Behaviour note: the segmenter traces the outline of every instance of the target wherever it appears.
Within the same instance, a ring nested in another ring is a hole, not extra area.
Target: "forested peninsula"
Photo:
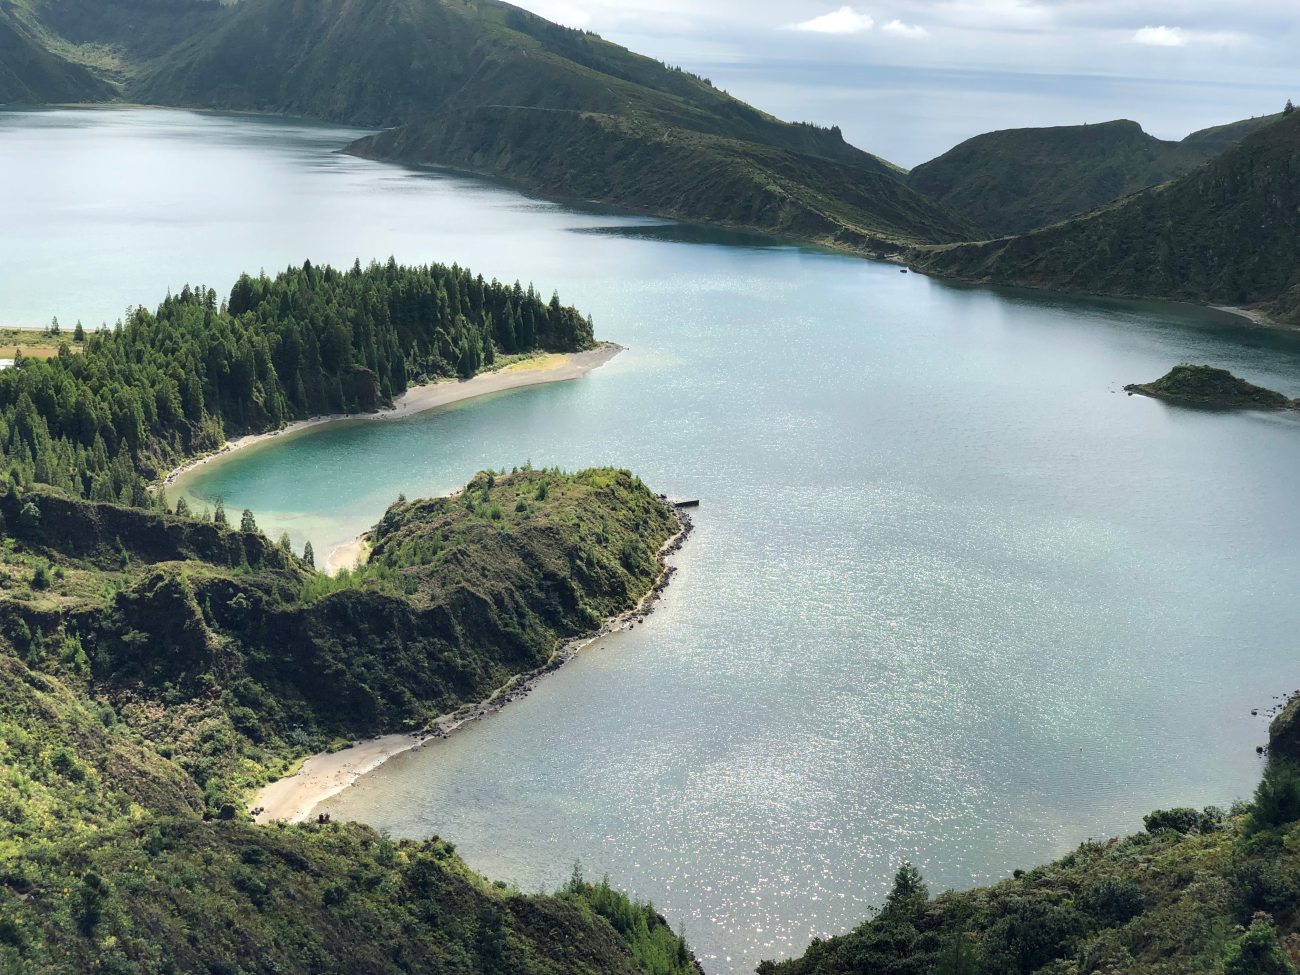
[[[342,271],[306,264],[274,277],[241,277],[225,301],[210,289],[185,287],[152,312],[136,308],[113,330],[51,333],[55,355],[20,356],[0,381],[0,764],[0,971],[31,973],[410,971],[677,975],[698,970],[688,949],[652,908],[577,876],[554,896],[527,895],[472,874],[445,840],[393,843],[361,825],[253,826],[246,807],[254,788],[289,772],[300,758],[372,734],[423,729],[437,716],[480,701],[516,677],[547,667],[561,645],[638,606],[662,578],[664,545],[683,528],[674,510],[630,473],[614,470],[485,472],[451,498],[396,502],[372,531],[373,553],[358,569],[330,578],[258,530],[253,514],[194,513],[151,488],[159,473],[238,434],[265,431],[313,414],[373,411],[419,382],[464,376],[534,350],[573,351],[593,345],[591,320],[530,288],[487,281],[456,266],[401,267],[391,262]]]
[[[414,385],[445,378],[468,377],[506,357],[535,351],[572,352],[593,346],[592,322],[554,297],[545,301],[530,287],[489,282],[457,266],[402,267],[391,261],[342,272],[308,263],[275,276],[241,277],[224,302],[211,289],[185,287],[152,312],[137,307],[112,331],[74,332],[52,358],[20,358],[14,368],[0,372],[0,435],[6,476],[16,488],[42,483],[84,498],[148,507],[153,501],[149,483],[187,459],[219,448],[227,437],[280,429],[286,422],[323,414],[374,412]]]

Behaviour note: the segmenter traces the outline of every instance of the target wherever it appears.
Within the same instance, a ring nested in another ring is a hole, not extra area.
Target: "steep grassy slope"
[[[369,565],[333,580],[308,572],[290,553],[253,531],[233,532],[211,522],[81,501],[53,492],[7,492],[0,505],[15,562],[5,572],[25,598],[0,598],[0,629],[35,662],[84,654],[83,668],[132,725],[160,747],[169,748],[200,787],[212,812],[239,807],[239,795],[307,746],[318,749],[339,738],[422,726],[440,714],[485,697],[513,676],[546,666],[559,641],[586,632],[640,600],[658,576],[657,550],[678,528],[670,509],[627,473],[594,470],[573,476],[527,470],[511,475],[482,475],[454,499],[398,504],[378,527]],[[48,573],[42,586],[30,582],[43,565]]]
[[[718,90],[708,81],[653,61],[585,32],[567,29],[497,0],[246,0],[225,6],[206,0],[110,0],[100,7],[83,0],[21,0],[26,17],[54,48],[68,49],[122,86],[126,99],[153,104],[280,113],[373,127],[410,125],[392,140],[377,140],[358,150],[369,156],[460,166],[511,178],[528,188],[567,198],[590,198],[689,219],[738,225],[877,249],[892,249],[897,242],[949,242],[973,237],[973,227],[908,188],[897,168],[845,143],[838,129],[785,123]],[[578,123],[575,112],[603,119],[599,132],[586,129],[578,146],[564,147]],[[645,164],[659,162],[645,147],[672,142],[672,167],[666,174]],[[522,110],[564,113],[532,116]]]
[[[1124,196],[1180,176],[1229,149],[1238,142],[1281,116],[1246,120],[1195,133],[1181,142],[1165,142],[1145,133],[1136,122],[1121,120],[1095,125],[1005,130],[974,137],[935,159],[916,168],[908,175],[908,185],[969,219],[985,236],[996,237],[1027,232],[1100,207]]]
[[[1061,290],[1181,299],[1231,304],[1278,303],[1279,308],[1289,307],[1287,295],[1300,285],[1300,113],[1293,113],[1254,134],[1221,157],[1174,182],[1130,197],[1107,209],[1019,237],[917,251],[912,258],[930,271],[971,279]]]
[[[759,967],[763,975],[910,975],[1082,975],[1096,972],[1111,975],[1294,975],[1300,956],[1300,771],[1293,762],[1297,708],[1293,705],[1273,725],[1270,763],[1252,804],[1231,811],[1182,809],[1158,811],[1146,817],[1147,832],[1122,840],[1086,843],[1060,861],[1025,872],[995,886],[930,898],[918,874],[908,867],[900,871],[893,890],[877,915],[849,934],[815,943],[802,958]]]
[[[836,131],[785,124],[722,93],[700,79],[669,68],[591,35],[559,27],[507,4],[476,0],[244,0],[221,22],[151,66],[131,89],[133,95],[150,102],[282,112],[375,126],[397,124],[438,110],[498,105],[575,109],[651,116],[664,123],[843,158],[875,159],[845,144]]]
[[[687,948],[652,910],[576,878],[556,897],[525,896],[472,875],[445,842],[393,844],[361,826],[253,827],[242,812],[244,790],[283,770],[294,757],[367,732],[415,727],[437,711],[480,696],[509,676],[544,664],[558,641],[634,604],[658,575],[657,551],[677,526],[667,506],[627,473],[600,469],[576,475],[531,471],[479,478],[455,499],[396,504],[379,527],[373,566],[340,580],[325,580],[255,531],[236,531],[204,521],[87,502],[43,489],[0,495],[0,862],[0,972],[493,972],[675,975],[696,970]]]
[[[940,206],[923,199],[875,163],[798,152],[617,115],[510,107],[492,107],[437,115],[358,141],[348,151],[362,156],[421,164],[441,164],[511,179],[531,191],[563,199],[581,199],[688,220],[753,229],[877,252],[892,252],[905,243],[956,239],[972,232]]]
[[[0,4],[0,104],[28,104],[94,102],[110,99],[116,92],[84,66],[70,61],[47,49],[43,43],[33,35],[15,13]]]

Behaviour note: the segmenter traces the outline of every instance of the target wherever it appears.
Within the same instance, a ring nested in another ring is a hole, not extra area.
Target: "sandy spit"
[[[676,570],[666,559],[681,549],[693,527],[689,516],[678,508],[680,530],[664,544],[659,553],[661,572],[657,581],[632,610],[606,621],[597,631],[561,643],[546,665],[528,674],[517,675],[483,701],[438,717],[426,730],[411,734],[393,734],[362,742],[333,753],[323,753],[307,758],[297,772],[261,788],[249,804],[256,823],[275,821],[302,822],[308,819],[319,804],[338,794],[394,756],[416,748],[433,739],[446,738],[469,723],[497,712],[513,701],[528,694],[537,681],[569,661],[585,647],[612,634],[634,627],[651,613]]]
[[[577,379],[606,363],[623,351],[622,347],[612,343],[603,343],[594,349],[562,355],[548,355],[519,362],[490,373],[482,373],[468,380],[440,382],[412,388],[396,401],[392,409],[370,414],[337,414],[296,421],[279,430],[230,440],[219,451],[191,461],[169,473],[163,483],[165,487],[172,487],[183,475],[232,453],[277,437],[292,435],[314,427],[341,421],[362,422],[378,422],[402,419],[429,410],[489,394],[536,385]]]
[[[1213,309],[1231,314],[1247,320],[1255,325],[1267,327],[1286,327],[1259,310],[1235,306],[1217,305],[1211,305]]]

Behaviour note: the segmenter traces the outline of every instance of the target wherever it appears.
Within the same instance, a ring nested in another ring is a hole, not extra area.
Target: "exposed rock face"
[[[1296,761],[1300,761],[1300,694],[1291,699],[1270,725],[1270,753],[1275,756],[1281,756]]]

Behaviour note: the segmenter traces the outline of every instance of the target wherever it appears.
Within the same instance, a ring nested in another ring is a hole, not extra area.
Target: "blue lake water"
[[[448,836],[476,869],[531,889],[559,884],[576,860],[653,902],[688,934],[710,973],[740,972],[859,922],[881,898],[900,859],[916,861],[934,890],[983,882],[1064,852],[1084,839],[1140,829],[1142,814],[1159,805],[1226,804],[1253,791],[1267,724],[1249,713],[1298,685],[1300,419],[1290,415],[1192,413],[1122,394],[1123,383],[1153,379],[1179,361],[1211,362],[1290,395],[1300,395],[1300,337],[1196,308],[957,287],[875,263],[755,239],[540,203],[484,181],[373,164],[334,154],[349,132],[266,120],[128,110],[0,114],[0,173],[25,193],[0,199],[0,246],[0,324],[107,319],[189,281],[227,289],[240,270],[376,258],[457,261],[490,276],[531,281],[594,314],[598,334],[629,350],[583,380],[492,396],[396,423],[333,425],[236,455],[191,477],[186,490],[253,510],[264,528],[328,550],[374,522],[393,498],[451,491],[484,467],[615,464],[633,469],[659,490],[704,501],[667,599],[647,625],[593,647],[523,701],[449,741],[397,758],[328,806],[401,836]]]

